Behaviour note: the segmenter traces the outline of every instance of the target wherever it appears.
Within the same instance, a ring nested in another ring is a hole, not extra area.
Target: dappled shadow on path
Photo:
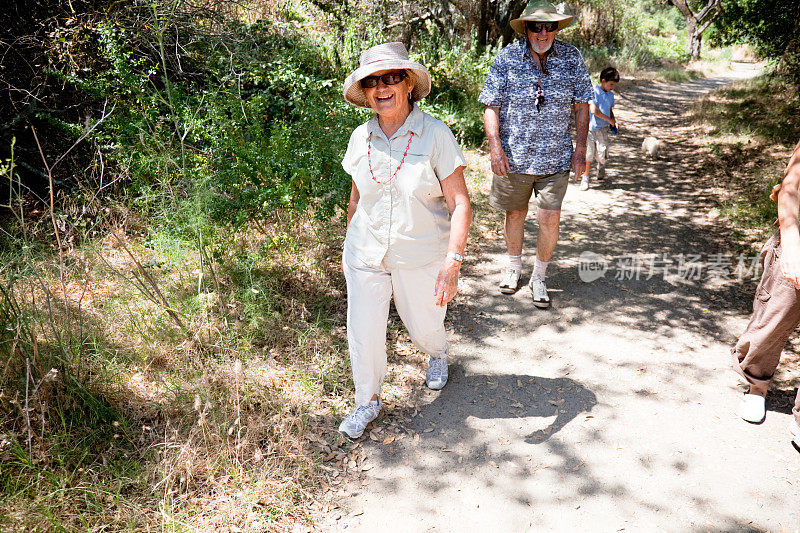
[[[549,525],[562,513],[585,517],[606,516],[619,528],[643,526],[642,517],[667,517],[681,506],[682,514],[674,525],[689,530],[765,530],[756,522],[742,523],[738,510],[720,504],[697,479],[725,480],[724,465],[705,460],[706,450],[692,449],[714,437],[712,426],[720,420],[718,393],[708,390],[709,372],[729,359],[725,346],[736,342],[730,321],[748,316],[759,272],[735,272],[741,251],[715,216],[716,201],[696,185],[702,157],[691,141],[693,130],[682,112],[692,100],[730,80],[712,79],[680,84],[658,83],[628,89],[617,101],[622,126],[611,150],[608,182],[582,193],[571,184],[562,214],[561,237],[547,276],[554,307],[544,312],[533,307],[527,287],[508,297],[495,289],[506,261],[499,213],[491,233],[472,242],[473,255],[462,267],[463,289],[449,308],[448,323],[453,330],[455,361],[447,387],[439,393],[424,393],[418,416],[406,419],[409,413],[388,413],[387,431],[412,434],[387,445],[365,439],[364,446],[377,466],[368,492],[385,495],[413,492],[398,502],[424,524],[438,523],[447,503],[458,497],[461,520],[494,504],[497,518],[524,527],[526,513]],[[586,283],[579,274],[580,256],[590,251],[606,260],[606,275]],[[652,161],[638,154],[643,137],[658,136],[668,147],[663,157]],[[532,204],[525,235],[526,278],[533,262],[537,228]],[[629,257],[655,257],[662,261],[654,273],[646,263],[635,273],[624,267]],[[678,272],[678,262],[692,260],[691,274]],[[768,495],[771,505],[786,504],[777,494]],[[374,526],[374,514],[362,524]],[[719,363],[709,358],[719,351]]]

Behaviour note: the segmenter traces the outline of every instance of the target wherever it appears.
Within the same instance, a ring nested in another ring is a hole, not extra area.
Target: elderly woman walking
[[[374,46],[361,54],[359,67],[344,81],[344,98],[353,105],[372,109],[376,115],[353,131],[342,164],[352,178],[343,260],[348,296],[347,326],[349,350],[356,393],[356,407],[341,423],[339,431],[351,438],[359,438],[367,425],[378,416],[381,408],[380,391],[387,367],[386,334],[390,297],[394,297],[395,306],[415,345],[430,357],[425,383],[432,389],[443,389],[448,378],[447,361],[449,351],[444,325],[446,305],[456,295],[460,267],[472,214],[464,176],[465,162],[457,141],[444,123],[421,111],[416,103],[430,92],[431,82],[427,67],[409,60],[404,44],[396,42]]]

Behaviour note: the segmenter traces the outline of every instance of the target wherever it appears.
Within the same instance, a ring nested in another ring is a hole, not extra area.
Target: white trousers
[[[344,274],[346,279],[348,299],[347,326],[349,351],[356,393],[355,398],[357,406],[367,405],[373,395],[380,395],[380,389],[387,370],[386,337],[390,298],[394,295],[395,306],[414,343],[418,349],[433,357],[447,357],[449,350],[443,323],[447,308],[434,305],[435,282],[441,265],[437,263],[421,268],[406,269],[393,267],[384,261],[380,269],[369,267],[345,250],[343,260]]]

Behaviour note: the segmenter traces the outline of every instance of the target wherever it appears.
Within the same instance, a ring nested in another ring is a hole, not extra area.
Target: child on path
[[[590,181],[589,173],[594,159],[598,161],[598,180],[602,181],[605,177],[605,165],[608,155],[609,133],[617,133],[617,124],[613,111],[615,103],[613,92],[620,78],[617,70],[609,66],[600,73],[600,83],[594,87],[592,99],[590,101],[590,123],[587,141],[586,162],[580,186],[581,191],[588,190]]]

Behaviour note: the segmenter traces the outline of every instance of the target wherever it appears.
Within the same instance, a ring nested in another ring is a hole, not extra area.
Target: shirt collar
[[[411,132],[416,135],[420,135],[423,127],[423,113],[416,102],[412,106],[412,110],[401,127],[393,134],[392,138],[405,135],[406,133]],[[377,113],[368,123],[368,130],[370,135],[380,135],[385,136],[380,128]]]

